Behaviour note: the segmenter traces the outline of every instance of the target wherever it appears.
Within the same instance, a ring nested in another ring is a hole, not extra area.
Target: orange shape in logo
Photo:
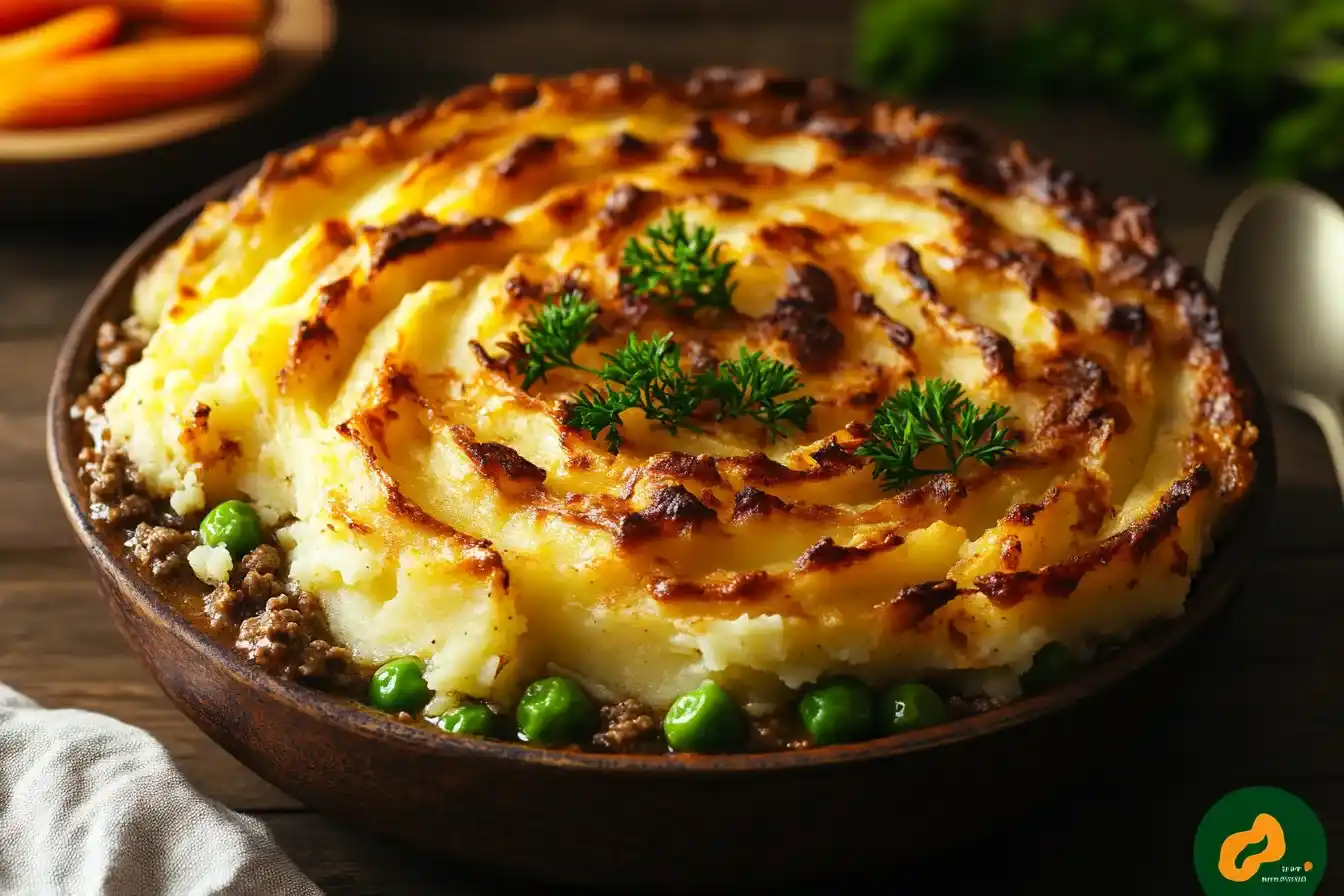
[[[1283,829],[1277,819],[1266,813],[1261,813],[1255,819],[1250,830],[1233,833],[1224,840],[1219,853],[1218,870],[1225,879],[1235,882],[1244,882],[1254,876],[1262,864],[1278,861],[1284,857],[1286,847]],[[1244,848],[1261,840],[1266,840],[1266,846],[1258,852],[1245,857],[1239,865],[1236,860]],[[1310,871],[1310,863],[1305,867]]]

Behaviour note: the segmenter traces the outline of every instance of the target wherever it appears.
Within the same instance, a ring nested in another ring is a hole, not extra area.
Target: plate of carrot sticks
[[[300,85],[332,46],[335,24],[330,0],[0,0],[0,162],[53,160],[119,154],[171,142],[219,127],[258,111]]]

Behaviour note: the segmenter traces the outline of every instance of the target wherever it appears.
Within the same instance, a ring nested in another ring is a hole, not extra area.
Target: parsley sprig
[[[670,332],[642,341],[632,332],[624,346],[614,353],[603,355],[608,363],[598,372],[605,385],[599,388],[582,390],[570,410],[566,422],[596,438],[605,431],[609,451],[615,454],[620,444],[620,414],[632,408],[640,408],[647,418],[661,425],[673,434],[683,428],[702,400],[698,383],[680,367],[681,350]]]
[[[634,409],[675,435],[681,427],[699,431],[693,420],[702,415],[717,421],[747,417],[760,423],[775,441],[790,427],[803,430],[817,401],[809,396],[785,397],[801,389],[800,373],[792,366],[741,347],[738,357],[694,376],[681,368],[681,347],[669,332],[643,340],[632,333],[619,350],[603,355],[604,365],[598,370],[578,364],[573,357],[591,334],[599,307],[576,288],[542,303],[505,346],[526,390],[557,368],[581,370],[598,376],[602,384],[581,389],[567,410],[566,423],[597,438],[605,436],[608,450],[615,454],[621,443],[622,413]],[[622,250],[621,289],[646,298],[670,311],[729,310],[735,286],[730,279],[735,262],[720,260],[720,247],[714,243],[715,230],[700,225],[689,229],[681,212],[671,210],[665,223],[646,227],[647,244],[632,236]]]
[[[718,367],[693,376],[681,368],[681,348],[668,332],[643,341],[632,333],[624,346],[615,353],[604,355],[607,363],[598,373],[605,385],[580,391],[568,413],[567,423],[598,438],[604,434],[609,452],[616,453],[621,443],[621,413],[636,407],[648,418],[675,435],[680,428],[701,431],[693,420],[712,400],[717,406],[711,417],[717,421],[746,417],[764,425],[772,441],[784,434],[787,425],[803,431],[816,401],[809,396],[783,398],[801,387],[797,369],[741,347],[737,360],[721,362]]]
[[[531,319],[521,325],[522,350],[518,362],[523,377],[522,388],[526,390],[539,380],[544,380],[551,370],[562,367],[587,370],[574,362],[573,356],[586,339],[597,316],[598,306],[578,290],[571,290],[539,306]]]
[[[621,287],[636,295],[640,295],[668,310],[691,311],[699,309],[730,310],[735,284],[729,280],[736,262],[720,260],[721,246],[714,243],[715,230],[699,225],[689,230],[681,211],[669,210],[666,224],[651,224],[646,228],[647,244],[632,236],[627,242],[622,253]]]
[[[972,459],[991,466],[1013,450],[1016,443],[1000,424],[1008,414],[1007,408],[995,403],[981,411],[966,397],[962,385],[954,380],[932,379],[922,385],[913,382],[886,399],[877,410],[870,428],[870,436],[856,451],[857,455],[873,459],[873,477],[882,480],[883,489],[899,488],[922,476],[944,473],[956,473],[962,463]],[[916,467],[915,460],[924,449],[942,446],[947,460],[947,467],[929,469]]]
[[[712,401],[714,421],[750,417],[766,428],[773,442],[790,426],[803,431],[816,403],[810,396],[784,397],[802,387],[795,367],[741,347],[738,359],[722,362],[713,369],[694,375],[681,368],[681,347],[668,332],[644,340],[631,333],[623,347],[603,355],[604,365],[598,370],[578,364],[573,356],[589,335],[597,314],[597,304],[585,299],[580,291],[570,291],[543,305],[520,328],[521,337],[510,346],[525,391],[555,368],[569,368],[598,375],[602,385],[581,389],[567,412],[566,423],[597,438],[605,432],[608,450],[615,454],[621,442],[621,414],[637,407],[648,418],[674,434],[681,428],[700,429],[690,421]]]
[[[801,388],[799,372],[795,367],[773,359],[766,359],[761,352],[749,352],[741,346],[737,360],[721,362],[717,370],[702,374],[702,389],[718,402],[717,420],[738,417],[751,417],[769,430],[772,441],[782,435],[786,425],[803,430],[817,401],[808,395],[785,400],[781,397]]]

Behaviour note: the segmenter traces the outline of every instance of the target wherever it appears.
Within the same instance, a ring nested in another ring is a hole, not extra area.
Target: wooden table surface
[[[1318,810],[1334,843],[1344,846],[1344,655],[1336,641],[1344,626],[1344,512],[1320,435],[1296,414],[1275,410],[1281,486],[1272,532],[1233,618],[1194,680],[1171,682],[1175,705],[1115,752],[1107,767],[1031,808],[1013,823],[945,853],[873,878],[843,882],[845,892],[969,892],[981,883],[1007,893],[1035,893],[1059,883],[1078,893],[1198,893],[1190,864],[1194,828],[1211,802],[1235,787],[1268,783],[1294,791]],[[313,814],[226,755],[170,705],[115,632],[54,498],[43,453],[43,410],[47,385],[61,335],[97,278],[153,215],[139,213],[114,224],[0,228],[0,611],[0,680],[51,706],[86,707],[143,727],[160,739],[201,792],[263,820],[299,866],[331,894],[482,893],[502,886],[498,874],[419,860]],[[674,70],[709,61],[845,75],[849,69],[848,5],[743,0],[726,5],[755,20],[748,29],[707,18],[710,1],[689,3],[677,14],[643,16],[616,0],[589,0],[583,5],[606,17],[584,22],[571,13],[486,17],[487,3],[459,4],[460,21],[429,20],[412,11],[379,18],[345,6],[342,43],[330,71],[274,134],[276,145],[360,114],[380,112],[481,79],[494,70],[548,72],[637,61]],[[1238,178],[1197,172],[1176,161],[1153,136],[1097,110],[1068,109],[1041,116],[1001,114],[994,103],[953,103],[972,114],[1021,133],[1034,147],[1094,176],[1113,191],[1164,198],[1166,233],[1190,261],[1199,261],[1220,208],[1243,184]],[[533,0],[514,0],[497,7],[533,13],[552,7]],[[901,812],[900,793],[878,795],[878,811]],[[1321,893],[1344,892],[1344,869],[1334,869]],[[200,172],[202,185],[241,159],[221,159],[217,170]]]

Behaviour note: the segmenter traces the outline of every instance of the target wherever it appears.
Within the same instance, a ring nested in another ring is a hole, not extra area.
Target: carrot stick
[[[122,118],[175,106],[223,93],[249,79],[259,68],[262,52],[258,40],[243,36],[204,36],[162,39],[117,47],[45,65],[19,78],[0,79],[0,128],[33,128],[75,126]]]
[[[162,22],[150,21],[145,21],[131,24],[123,31],[123,40],[133,42],[200,35],[203,31],[186,26]]]
[[[267,15],[269,0],[102,0],[114,4],[129,18],[146,21],[157,21],[214,31],[254,31],[262,24]],[[0,34],[32,26],[59,15],[90,5],[96,0],[0,0]]]
[[[266,0],[117,0],[120,6],[132,17],[159,20],[208,29],[247,31],[255,28],[261,24],[266,12]]]
[[[112,42],[117,35],[121,22],[121,13],[114,6],[102,5],[77,10],[37,26],[6,36],[0,36],[0,69],[10,65],[40,63],[76,55],[100,48]]]
[[[67,0],[0,0],[0,34],[6,33],[30,27],[69,10],[71,3]]]

